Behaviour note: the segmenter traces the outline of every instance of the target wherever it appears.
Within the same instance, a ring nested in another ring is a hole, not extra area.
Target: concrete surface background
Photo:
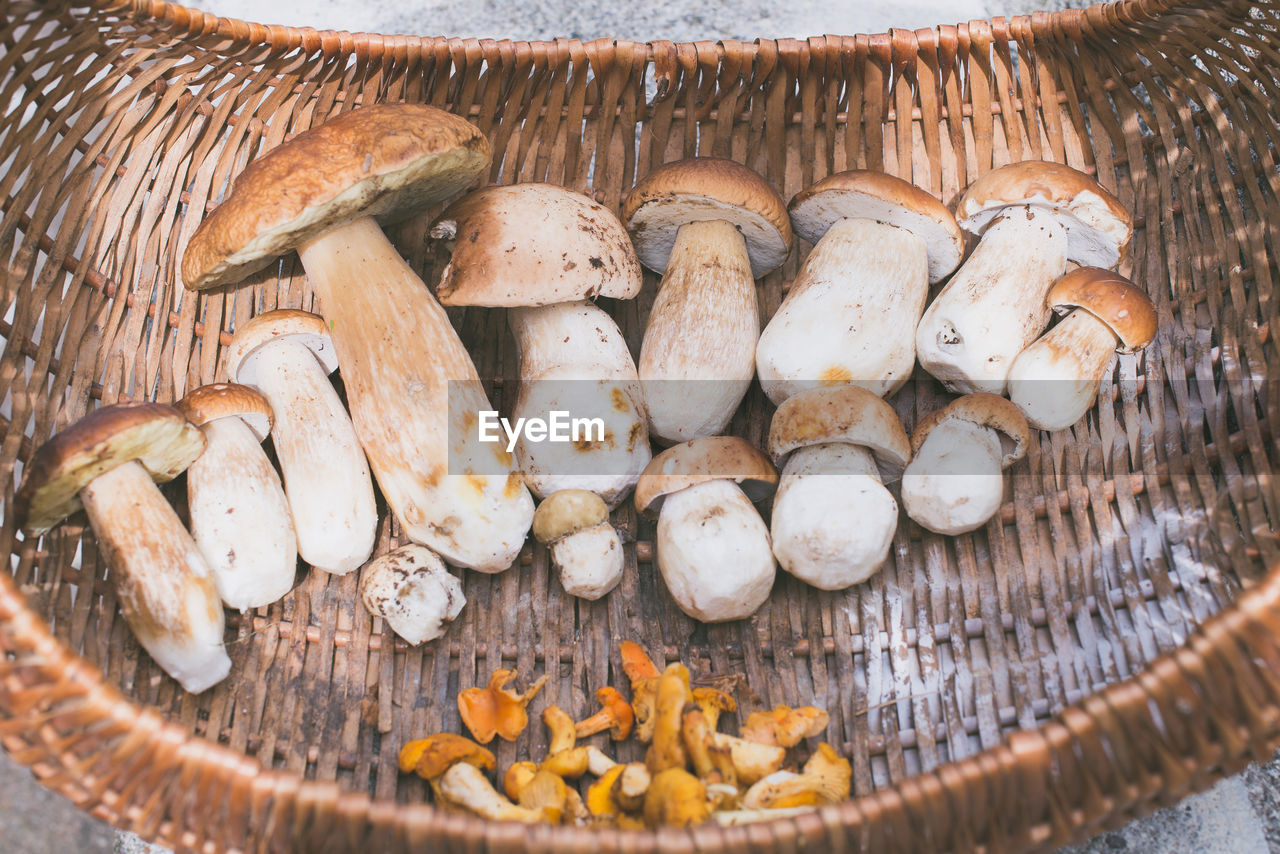
[[[188,0],[190,5],[218,14],[262,22],[390,33],[535,39],[559,36],[681,40],[770,37],[800,37],[830,33],[882,32],[891,27],[915,28],[972,19],[1088,5],[1087,0],[666,0],[660,4],[606,0],[493,0],[481,3],[450,0],[281,0],[266,6],[259,0]],[[1157,854],[1261,854],[1280,851],[1280,762],[1274,761],[1222,782],[1208,792],[1116,831],[1107,833],[1062,854],[1100,854],[1123,851]],[[117,834],[34,782],[28,772],[4,756],[0,761],[0,850],[28,854],[117,851],[126,854],[156,854],[163,851],[128,834]]]

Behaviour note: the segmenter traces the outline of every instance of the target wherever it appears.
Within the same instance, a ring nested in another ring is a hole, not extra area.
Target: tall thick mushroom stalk
[[[1118,200],[1088,175],[1057,163],[1027,161],[1000,167],[972,183],[956,206],[960,227],[981,237],[980,243],[925,312],[917,328],[916,343],[919,363],[951,392],[1004,394],[1008,374],[1017,355],[1047,327],[1051,315],[1044,301],[1050,287],[1066,270],[1067,261],[1111,269],[1124,259],[1132,234],[1132,218]]]
[[[237,180],[234,192],[196,229],[183,260],[183,283],[192,290],[236,283],[284,253],[296,248],[334,337],[355,429],[386,500],[407,535],[455,564],[487,572],[504,570],[516,557],[532,522],[533,503],[502,444],[480,444],[474,426],[479,413],[491,410],[473,364],[442,308],[385,236],[379,223],[407,216],[454,195],[483,174],[491,159],[488,143],[475,127],[451,114],[420,104],[360,107],[293,138],[250,164]]]
[[[915,332],[931,286],[952,272],[963,258],[964,240],[952,214],[937,199],[906,181],[881,173],[858,170],[834,174],[797,195],[788,207],[795,232],[814,245],[785,299],[761,335],[755,356],[762,389],[776,405],[803,389],[852,383],[883,397],[893,393],[910,378],[915,361]]]

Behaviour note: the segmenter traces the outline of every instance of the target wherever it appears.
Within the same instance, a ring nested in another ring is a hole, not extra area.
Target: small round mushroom
[[[783,264],[794,240],[785,205],[776,191],[757,173],[733,161],[713,158],[693,158],[666,164],[643,178],[628,194],[621,213],[643,266],[664,275],[643,338],[639,364],[651,435],[666,445],[722,433],[745,394],[755,371],[756,344],[760,330],[755,281]]]
[[[658,567],[674,600],[687,615],[704,622],[719,622],[746,618],[764,604],[773,585],[776,570],[768,529],[752,502],[766,498],[777,487],[778,473],[763,453],[738,437],[704,437],[673,446],[653,459],[637,484],[634,503],[640,512],[658,516],[656,539]]]
[[[536,539],[550,548],[551,560],[558,570],[562,587],[570,595],[590,600],[599,599],[613,589],[622,578],[624,563],[624,554],[621,539],[609,521],[608,509],[603,499],[595,493],[577,489],[561,489],[543,500],[536,510],[533,523],[533,532]]]
[[[1069,273],[1052,286],[1046,301],[1055,312],[1065,315],[1055,326],[1026,348],[1016,359],[1009,373],[1009,396],[1035,429],[1060,431],[1077,423],[1094,403],[1100,382],[1112,361],[1113,353],[1132,354],[1146,347],[1155,336],[1158,321],[1155,308],[1148,295],[1123,276],[1101,268],[1083,267]]]
[[[386,554],[369,563],[361,572],[360,591],[365,606],[372,615],[382,617],[393,631],[411,645],[417,645],[443,636],[449,623],[458,616],[466,602],[461,583],[458,578],[448,572],[443,561],[427,548],[414,544],[408,544]]]
[[[262,395],[245,385],[215,383],[194,389],[177,405],[190,422],[200,427],[206,438],[206,449],[186,472],[192,536],[210,565],[220,598],[227,606],[242,611],[268,605],[284,596],[292,587],[296,573],[297,545],[289,504],[279,476],[260,445],[271,430],[273,409]]]
[[[45,533],[83,505],[110,571],[122,613],[139,642],[161,668],[191,693],[199,693],[225,678],[232,665],[223,644],[224,615],[210,567],[155,483],[171,480],[187,468],[206,447],[204,434],[173,407],[152,403],[110,405],[96,410],[46,442],[29,462],[14,501],[15,522],[29,537]]]
[[[870,391],[855,385],[844,386],[808,389],[786,399],[774,414],[769,437],[769,452],[782,471],[770,524],[774,553],[783,569],[819,589],[837,590],[865,581],[880,568],[887,556],[898,522],[898,504],[882,483],[880,467],[896,476],[910,459],[910,441],[893,407]]]
[[[1088,175],[1063,165],[1039,161],[1025,161],[998,168],[971,184],[956,208],[960,226],[982,237],[976,249],[926,311],[915,333],[919,364],[952,392],[1004,392],[1008,373],[1016,356],[1047,327],[1051,315],[1044,299],[1051,285],[1065,272],[1068,260],[1091,266],[1114,267],[1125,257],[1133,231],[1132,218],[1119,201]]]
[[[795,233],[814,245],[783,302],[762,333],[755,354],[762,389],[776,405],[803,389],[851,382],[884,397],[894,392],[910,378],[915,361],[915,329],[927,300],[929,286],[950,274],[963,259],[964,239],[950,211],[932,195],[899,178],[878,172],[856,170],[834,174],[798,194],[788,206]]]
[[[276,414],[272,436],[296,530],[298,552],[306,562],[326,572],[343,575],[361,566],[373,551],[378,517],[368,464],[347,411],[327,376],[339,366],[325,321],[319,315],[284,309],[259,314],[238,328],[225,355],[224,370],[230,380],[260,391]]]
[[[978,393],[961,397],[924,418],[912,434],[913,459],[903,472],[901,497],[908,516],[927,529],[943,535],[958,535],[980,528],[999,510],[1004,494],[1003,470],[1024,456],[1029,439],[1029,427],[1018,409],[1007,399],[992,394]]]

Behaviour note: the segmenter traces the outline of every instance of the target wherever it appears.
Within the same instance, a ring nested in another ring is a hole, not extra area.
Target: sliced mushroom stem
[[[883,397],[895,393],[910,377],[915,359],[915,339],[911,333],[922,315],[929,288],[928,250],[923,238],[905,229],[867,219],[845,219],[830,227],[808,256],[785,299],[761,335],[757,350],[757,363],[762,389],[775,404],[806,388],[853,383]]]
[[[680,227],[646,327],[639,360],[639,373],[648,410],[650,431],[661,443],[672,444],[723,432],[750,385],[755,369],[756,344],[760,330],[755,282],[745,240],[734,225],[722,219],[688,223]]]
[[[224,604],[242,611],[267,605],[284,596],[291,589],[296,573],[297,544],[289,504],[278,477],[251,428],[239,417],[224,417],[202,424],[207,447],[187,471],[192,535],[212,570],[217,590]]]
[[[276,415],[272,436],[294,520],[299,554],[311,565],[334,574],[345,574],[361,566],[372,552],[377,528],[377,512],[367,463],[346,410],[321,365],[307,347],[292,340],[279,340],[262,347],[257,353],[256,386],[269,401]]]
[[[330,230],[299,248],[299,255],[320,301],[340,361],[355,430],[389,506],[408,536],[457,565],[487,572],[499,572],[513,563],[531,523],[534,504],[502,443],[481,443],[474,423],[479,412],[492,410],[471,360],[442,308],[370,217],[364,217]]]
[[[1046,328],[1051,313],[1044,300],[1052,284],[1066,270],[1068,242],[1066,229],[1054,212],[1042,207],[1029,205],[1009,209],[985,231],[977,248],[925,312],[917,328],[916,345],[919,363],[950,391],[958,393],[989,392],[1002,395],[1014,358]]]
[[[1002,466],[1003,452],[999,435],[994,429],[962,420],[951,420],[940,424],[931,431],[903,473],[901,494],[904,507],[911,518],[928,529],[944,535],[957,535],[974,530],[986,523],[1000,507],[1004,489]]]
[[[1060,430],[1071,426],[1081,419],[1094,402],[1100,381],[1104,376],[1116,350],[1116,336],[1110,327],[1085,310],[1076,309],[1058,322],[1056,326],[1026,348],[1016,359],[1009,373],[1009,395],[1032,426],[1042,430]]]
[[[115,577],[115,589],[124,617],[142,646],[160,666],[190,692],[199,693],[227,676],[231,663],[223,644],[224,615],[211,571],[198,547],[143,466],[130,460],[98,476],[79,492],[101,550]]]

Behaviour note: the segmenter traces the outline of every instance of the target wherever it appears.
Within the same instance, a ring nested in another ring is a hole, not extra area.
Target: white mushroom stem
[[[1099,384],[1111,362],[1118,342],[1112,329],[1087,311],[1076,309],[1066,316],[1052,329],[1028,346],[1015,360],[1009,375],[1009,397],[1033,427],[1043,430],[1059,430],[1072,426],[1084,416],[1095,400]]]
[[[873,455],[864,447],[841,443],[811,445],[793,452],[783,468],[773,506],[771,529],[774,553],[781,567],[807,583],[824,590],[838,590],[866,580],[880,568],[887,556],[898,521],[898,504],[882,484]]]
[[[980,528],[997,512],[1003,499],[1002,449],[999,434],[996,430],[962,420],[949,420],[935,426],[903,473],[901,494],[904,508],[911,518],[929,530],[946,535],[957,535]]]
[[[512,309],[508,315],[519,355],[521,385],[513,417],[548,419],[552,411],[564,412],[569,419],[600,419],[603,423],[603,440],[586,441],[588,430],[584,428],[575,442],[533,442],[525,435],[516,445],[516,457],[528,487],[540,498],[568,488],[586,489],[600,495],[611,509],[621,502],[632,489],[651,456],[646,425],[646,414],[635,364],[621,332],[612,318],[595,304],[585,301]]]
[[[661,508],[656,535],[658,565],[672,597],[686,614],[706,623],[745,618],[756,611],[768,597],[776,574],[768,530],[756,509],[736,483],[728,480],[715,480],[691,486],[667,496]]]
[[[757,348],[757,367],[763,390],[776,405],[803,389],[852,382],[882,397],[893,393],[910,378],[915,359],[915,339],[912,333],[921,316],[929,290],[928,250],[924,240],[910,231],[868,219],[844,219],[832,225],[807,258],[786,298],[763,332]]]
[[[745,810],[747,809],[714,811],[711,816],[719,825],[726,827],[768,821],[797,816],[812,812],[818,809],[816,805],[766,809]]]
[[[531,823],[544,821],[543,812],[518,806],[496,791],[482,771],[470,764],[464,762],[452,765],[438,780],[439,792],[451,803],[483,817],[495,820],[510,820]]]
[[[923,367],[953,393],[989,392],[1002,395],[1014,358],[1046,328],[1051,314],[1044,301],[1051,285],[1066,271],[1068,234],[1055,213],[1038,206],[1027,206],[1008,210],[988,228],[974,252],[925,312],[916,333],[917,357]]]
[[[230,607],[243,611],[271,604],[285,595],[292,587],[296,570],[297,546],[289,504],[279,478],[250,427],[239,417],[231,416],[210,421],[201,427],[206,439],[206,448],[187,471],[192,536],[211,568],[219,596]]]
[[[316,357],[302,344],[284,338],[265,345],[255,353],[257,387],[276,412],[272,435],[294,521],[298,552],[307,563],[328,572],[341,575],[358,568],[371,554],[376,534],[377,514],[368,465],[345,408]]]
[[[81,490],[80,496],[111,573],[120,607],[131,630],[153,659],[188,691],[197,694],[227,677],[231,663],[223,644],[224,616],[210,569],[196,544],[141,464],[129,461],[101,475]]]
[[[588,765],[587,769],[589,773],[597,777],[602,776],[618,763],[593,745],[587,745],[586,750],[588,757]]]
[[[300,258],[318,296],[339,358],[356,433],[391,510],[411,540],[427,546],[455,565],[487,572],[499,572],[514,562],[532,521],[533,503],[519,475],[511,473],[512,461],[501,443],[481,443],[476,426],[479,412],[492,410],[471,360],[440,305],[370,217],[334,228],[299,249]]]
[[[620,537],[611,524],[607,522],[569,535],[553,543],[550,548],[551,560],[559,569],[561,585],[569,595],[590,600],[597,600],[612,590],[622,578],[624,564],[624,551]]]
[[[717,220],[688,223],[679,229],[644,335],[639,363],[651,433],[661,442],[672,444],[722,433],[749,387],[755,370],[756,344],[760,331],[756,289],[744,236],[730,223]]]

